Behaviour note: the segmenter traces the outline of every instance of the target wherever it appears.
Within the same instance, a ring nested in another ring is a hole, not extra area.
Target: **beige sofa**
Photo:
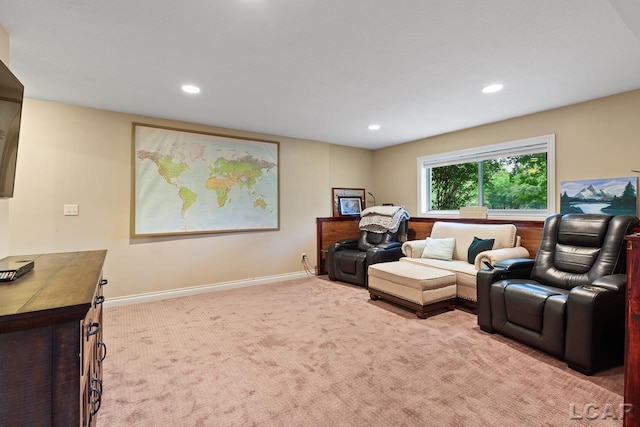
[[[403,242],[402,251],[405,256],[398,261],[371,265],[368,270],[370,295],[372,300],[385,299],[415,311],[418,317],[425,318],[432,312],[445,308],[452,308],[456,305],[466,305],[475,309],[477,301],[476,276],[479,269],[485,267],[483,261],[487,261],[493,265],[502,259],[519,258],[526,258],[530,255],[525,248],[520,246],[520,238],[516,234],[516,227],[511,224],[481,224],[450,222],[435,222],[432,228],[430,238],[435,239],[449,238],[446,250],[439,252],[430,250],[423,256],[427,243],[426,239]],[[475,237],[479,239],[494,239],[491,249],[478,252],[473,263],[469,263],[469,248]],[[448,260],[432,258],[441,255]],[[432,246],[439,243],[430,241]]]
[[[456,274],[457,296],[460,299],[473,302],[477,302],[476,289],[476,275],[478,270],[484,267],[483,260],[489,261],[492,265],[501,260],[513,258],[529,258],[529,251],[520,245],[520,237],[516,235],[517,230],[514,224],[481,224],[450,222],[437,222],[433,225],[430,237],[436,239],[451,237],[455,238],[455,243],[452,260],[448,261],[436,259],[421,258],[426,243],[425,239],[405,242],[402,247],[404,256],[400,261],[446,270]],[[469,247],[475,237],[482,239],[495,239],[492,250],[481,252],[476,256],[474,264],[470,264],[467,259]]]

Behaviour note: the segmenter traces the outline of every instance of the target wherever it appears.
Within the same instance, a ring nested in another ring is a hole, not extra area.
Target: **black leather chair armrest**
[[[567,299],[567,320],[565,350],[565,359],[571,368],[589,375],[605,367],[622,363],[624,354],[625,292],[626,276],[622,274],[616,274],[597,279],[590,285],[574,287],[570,292]]]
[[[500,261],[496,263],[493,270],[489,270],[492,274],[491,278],[492,282],[500,280],[517,279],[529,279],[534,265],[534,260],[526,258],[517,258],[515,259],[509,259]],[[488,270],[487,268],[482,270]]]
[[[337,242],[330,246],[334,247],[334,251],[341,250],[348,250],[357,249],[358,245],[358,239],[353,238],[351,239],[345,239]]]
[[[358,243],[358,239],[351,238],[353,239],[345,239],[329,245],[326,257],[325,258],[325,263],[329,279],[332,280],[336,280],[337,276],[336,267],[334,258],[337,252],[344,250],[353,250],[357,249]]]
[[[525,278],[529,277],[529,273],[532,271],[534,263],[534,259],[524,258],[517,258],[511,259],[502,260],[496,263],[495,267],[503,269],[508,272],[516,272],[521,273],[525,271],[528,272],[526,276],[520,278]]]
[[[479,270],[476,277],[476,281],[478,324],[484,332],[495,333],[492,324],[492,314],[490,293],[492,284],[496,281],[520,278],[525,279],[529,278],[535,260],[524,258],[502,260],[495,264],[494,269],[484,268]]]
[[[396,261],[403,256],[402,251],[401,244],[394,244],[398,242],[391,242],[391,243],[378,246],[367,250],[366,261],[367,267],[372,264],[386,262]]]
[[[505,269],[500,267],[496,267],[493,269],[483,268],[477,272],[476,280],[477,304],[477,323],[484,332],[494,333],[494,330],[492,326],[492,315],[490,295],[491,284],[501,279],[501,278],[505,273]]]
[[[515,259],[511,259],[503,260],[495,264],[493,269],[485,268],[478,271],[477,282],[479,287],[481,281],[489,285],[494,282],[501,280],[512,279],[529,279],[533,268],[534,260],[525,258],[519,258]]]
[[[603,288],[615,292],[626,292],[626,288],[627,278],[626,274],[615,274],[613,275],[604,276],[593,281],[591,285],[592,286]]]
[[[374,249],[378,248],[382,250],[385,250],[397,248],[401,248],[402,244],[402,243],[394,241],[395,242],[387,242],[378,244]]]

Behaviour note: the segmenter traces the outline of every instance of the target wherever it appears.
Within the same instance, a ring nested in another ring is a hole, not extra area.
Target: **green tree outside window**
[[[493,210],[513,210],[546,209],[547,205],[547,158],[546,153],[538,153],[524,155],[504,157],[476,162],[471,162],[431,168],[431,210],[458,210],[461,206],[476,205],[481,205]]]

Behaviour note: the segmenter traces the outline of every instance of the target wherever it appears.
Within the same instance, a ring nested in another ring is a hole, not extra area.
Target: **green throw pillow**
[[[425,247],[421,256],[423,258],[429,258],[434,259],[445,260],[449,261],[452,260],[455,243],[455,238],[448,238],[434,239],[427,236]]]
[[[473,241],[469,247],[468,252],[468,261],[470,264],[474,264],[476,256],[480,253],[492,249],[495,239],[481,239],[475,236]]]

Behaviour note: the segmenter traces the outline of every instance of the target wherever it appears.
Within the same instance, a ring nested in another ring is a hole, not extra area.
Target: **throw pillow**
[[[473,241],[469,247],[468,252],[468,262],[474,265],[476,256],[480,253],[492,249],[494,244],[495,239],[481,239],[475,236]]]
[[[445,260],[449,261],[452,260],[455,243],[455,238],[446,238],[436,239],[427,237],[425,247],[421,256],[423,258],[429,258],[434,259]]]

